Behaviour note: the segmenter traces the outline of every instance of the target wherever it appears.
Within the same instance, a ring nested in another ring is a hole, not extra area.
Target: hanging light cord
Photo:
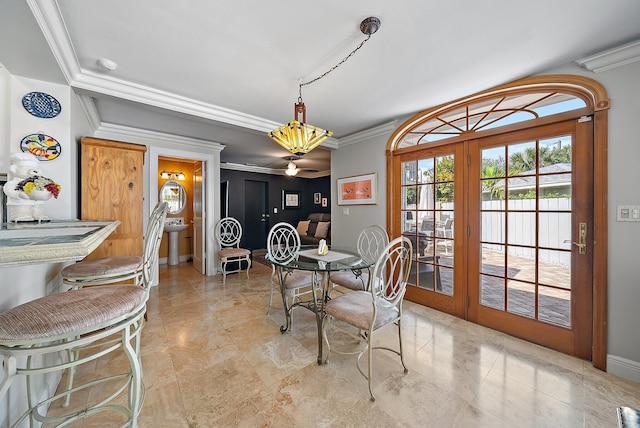
[[[302,102],[302,87],[313,83],[323,78],[336,69],[344,63],[358,51],[370,38],[372,34],[367,34],[367,37],[352,51],[344,58],[330,69],[325,72],[319,76],[307,82],[299,82],[299,95],[298,102]]]

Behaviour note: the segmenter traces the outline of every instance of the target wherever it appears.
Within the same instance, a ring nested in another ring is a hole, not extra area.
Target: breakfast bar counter
[[[0,268],[5,267],[44,263],[64,262],[81,260],[98,247],[119,225],[119,221],[54,220],[45,222],[3,223],[0,228]]]

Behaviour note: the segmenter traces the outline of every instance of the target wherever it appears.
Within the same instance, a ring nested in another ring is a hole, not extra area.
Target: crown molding
[[[358,143],[373,138],[382,136],[388,138],[389,138],[397,126],[397,121],[393,121],[387,123],[355,133],[345,137],[342,137],[339,141],[339,147],[343,147],[352,144]]]
[[[76,93],[79,103],[85,114],[92,129],[96,130],[100,127],[101,123],[100,118],[93,100],[90,96],[85,95]]]
[[[81,71],[77,57],[70,40],[61,14],[57,4],[54,0],[27,0],[28,5],[41,30],[43,35],[49,46],[68,84],[70,84]]]
[[[101,123],[94,134],[96,138],[112,139],[120,141],[133,142],[140,144],[146,144],[150,146],[155,146],[164,145],[179,148],[187,148],[208,153],[212,152],[219,152],[223,150],[225,146],[216,142],[175,135],[154,131],[107,123]]]
[[[146,86],[114,78],[110,76],[103,76],[83,69],[70,84],[74,88],[107,95],[190,115],[225,123],[266,133],[278,127],[279,123],[237,111],[209,104],[196,100]]]
[[[581,66],[595,73],[599,73],[605,71],[617,68],[640,60],[640,40],[616,47],[586,58],[579,59],[574,62],[578,63]]]

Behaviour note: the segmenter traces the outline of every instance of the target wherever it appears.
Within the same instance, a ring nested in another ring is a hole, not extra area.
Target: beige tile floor
[[[283,335],[278,330],[284,318],[280,308],[266,315],[270,269],[255,262],[248,280],[244,274],[229,276],[224,286],[220,277],[202,277],[188,264],[160,268],[160,286],[152,288],[149,304],[149,320],[143,333],[142,354],[146,392],[139,423],[141,427],[346,427],[616,427],[615,407],[619,405],[640,408],[640,385],[594,369],[589,363],[549,350],[410,302],[405,302],[402,328],[408,374],[404,374],[398,359],[382,351],[374,356],[373,388],[378,400],[370,402],[366,381],[357,371],[353,356],[331,353],[328,365],[316,364],[317,340],[314,316],[305,309],[295,310],[293,330]],[[119,425],[120,417],[103,414],[94,419],[87,419],[72,426],[106,427]],[[79,375],[92,376],[123,364],[120,357],[105,359]],[[388,326],[377,339],[391,345],[396,340],[395,327]],[[333,346],[352,346],[333,333]],[[74,402],[86,401],[88,396],[76,394]]]

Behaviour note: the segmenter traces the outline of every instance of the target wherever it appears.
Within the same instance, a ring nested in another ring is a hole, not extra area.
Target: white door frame
[[[149,183],[149,193],[148,204],[145,204],[145,210],[150,211],[150,208],[156,205],[158,201],[158,195],[157,191],[152,189],[158,189],[158,157],[163,156],[186,159],[204,161],[205,165],[205,179],[204,186],[205,190],[208,194],[205,199],[206,209],[206,216],[204,224],[204,228],[206,237],[205,241],[206,275],[209,276],[215,275],[217,271],[215,260],[215,243],[214,234],[211,232],[220,215],[220,205],[219,198],[215,195],[216,189],[220,189],[220,148],[215,148],[215,153],[203,153],[203,151],[194,151],[171,149],[163,147],[150,147],[149,152],[149,165],[148,169]],[[153,280],[153,285],[158,285],[157,277]]]

